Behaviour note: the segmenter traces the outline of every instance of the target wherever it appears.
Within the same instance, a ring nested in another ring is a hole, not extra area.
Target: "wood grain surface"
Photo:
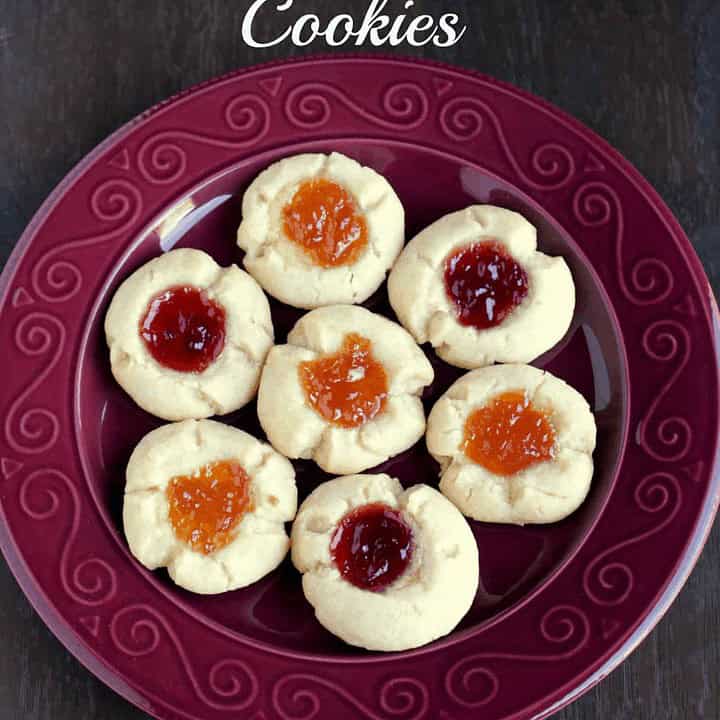
[[[396,52],[431,57],[485,72],[545,97],[586,123],[622,152],[651,181],[680,220],[704,264],[717,295],[720,290],[720,4],[717,0],[631,1],[417,0],[416,6],[437,13],[451,10],[462,15],[471,28],[456,48],[415,50],[403,45]],[[179,90],[223,72],[278,57],[328,50],[321,42],[300,51],[286,44],[266,50],[252,50],[241,43],[240,26],[249,0],[0,0],[0,257],[4,263],[22,231],[47,194],[77,161],[113,130],[149,106]],[[720,535],[716,528],[694,573],[672,609],[649,638],[620,668],[582,699],[556,716],[559,720],[716,720],[720,715],[720,595],[718,588]],[[30,720],[138,720],[146,717],[90,675],[53,637],[27,603],[6,566],[0,560],[0,718]],[[343,10],[360,16],[369,0],[295,0],[296,7],[328,17]],[[401,0],[391,0],[389,7],[401,7]],[[266,33],[282,28],[277,22]]]

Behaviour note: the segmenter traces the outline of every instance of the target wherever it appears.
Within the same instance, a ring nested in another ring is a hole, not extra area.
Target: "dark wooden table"
[[[545,97],[585,122],[627,156],[659,191],[684,226],[706,268],[717,296],[720,286],[720,2],[715,0],[632,1],[417,0],[417,6],[434,13],[455,10],[471,25],[467,34],[456,48],[415,50],[402,45],[397,52],[423,55],[481,70]],[[251,50],[241,42],[240,25],[250,0],[0,0],[0,256],[4,262],[29,219],[56,183],[90,149],[121,124],[154,103],[197,82],[232,69],[301,52],[287,44],[267,50]],[[693,575],[670,612],[646,642],[617,671],[577,703],[556,716],[564,720],[714,720],[720,717],[720,600],[717,569],[720,562],[720,534],[716,528]],[[128,720],[146,717],[86,672],[48,631],[26,601],[4,563],[0,562],[0,718],[32,720]],[[370,0],[295,0],[299,9],[327,16],[346,10],[358,17]],[[302,52],[326,52],[325,45],[317,42]],[[390,0],[389,8],[401,8],[401,0]]]

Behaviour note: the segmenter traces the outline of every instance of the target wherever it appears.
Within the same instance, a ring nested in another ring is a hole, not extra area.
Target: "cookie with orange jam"
[[[571,273],[564,259],[538,252],[536,228],[519,213],[491,205],[476,205],[440,218],[410,241],[393,268],[388,281],[389,300],[400,321],[420,343],[430,343],[441,358],[454,366],[471,369],[496,363],[529,363],[554,346],[563,338],[571,325],[575,306],[575,288]]]
[[[297,506],[297,494],[294,471],[290,462],[266,444],[238,429],[209,420],[188,421],[162,426],[146,435],[136,447],[127,466],[123,513],[125,534],[132,554],[148,569],[167,567],[170,576],[178,585],[196,593],[213,594],[244,587],[260,579],[281,563],[290,545],[283,525],[294,518]]]
[[[420,646],[447,634],[455,628],[471,606],[477,590],[479,577],[478,549],[471,529],[457,508],[436,490],[421,484],[404,490],[399,481],[385,474],[365,474],[342,477],[321,484],[301,505],[292,529],[292,562],[303,575],[303,590],[322,625],[349,644],[379,651],[398,651]]]
[[[145,410],[166,420],[193,419],[225,414],[241,408],[255,396],[263,362],[273,342],[273,328],[268,300],[254,279],[236,266],[222,268],[207,254],[197,249],[183,248],[170,251],[147,262],[125,279],[115,293],[105,318],[105,330],[113,375],[126,392]]]
[[[595,420],[587,402],[580,393],[549,373],[524,365],[499,365],[473,371],[458,380],[438,401],[430,413],[426,437],[428,449],[441,466],[440,490],[465,514],[477,520],[519,524],[556,522],[574,512],[584,500],[589,490],[593,473],[592,455],[596,440]]]
[[[274,447],[288,457],[312,459],[326,471],[337,474],[360,472],[408,449],[422,437],[425,429],[425,416],[420,396],[424,388],[432,382],[434,374],[430,363],[409,334],[398,325],[361,307],[342,305],[316,309],[300,319],[288,336],[287,344],[274,347],[270,352],[262,374],[258,396],[258,415],[262,426]]]
[[[304,154],[283,159],[266,169],[252,183],[243,196],[243,220],[238,230],[237,243],[245,251],[244,266],[270,295],[289,305],[309,309],[327,305],[361,303],[377,290],[402,249],[404,241],[404,210],[393,188],[382,175],[339,153],[326,154]]]

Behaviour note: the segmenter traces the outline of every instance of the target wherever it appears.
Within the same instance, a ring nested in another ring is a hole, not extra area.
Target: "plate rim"
[[[275,68],[337,60],[369,61],[396,65],[411,64],[454,74],[462,78],[472,77],[532,104],[602,150],[651,202],[653,208],[688,261],[693,278],[707,293],[702,299],[702,312],[715,332],[713,342],[716,358],[720,353],[720,313],[699,257],[679,222],[653,187],[625,157],[594,131],[552,103],[520,88],[477,71],[434,60],[377,53],[322,53],[272,61],[241,68],[193,85],[154,105],[122,125],[87,153],[59,182],[36,211],[11,252],[0,277],[0,307],[4,307],[19,263],[38,227],[58,202],[88,167],[125,136],[162,111],[175,107],[184,99],[246,74]],[[715,439],[715,452],[710,471],[710,480],[702,505],[702,512],[694,522],[691,535],[673,571],[655,597],[650,608],[622,642],[617,642],[584,673],[585,679],[578,685],[575,678],[570,684],[576,686],[564,698],[532,717],[538,719],[555,712],[583,694],[621,663],[657,624],[677,596],[695,565],[710,532],[720,501],[720,433]],[[133,688],[126,685],[116,671],[105,662],[57,611],[44,593],[26,564],[7,525],[4,521],[0,526],[0,548],[25,595],[51,631],[84,666],[122,696],[150,714],[154,712]],[[559,690],[554,689],[537,703],[542,704]],[[525,709],[509,717],[525,717]],[[5,521],[5,509],[0,506],[0,513]],[[107,673],[99,673],[98,663]],[[720,384],[720,366],[716,372]]]

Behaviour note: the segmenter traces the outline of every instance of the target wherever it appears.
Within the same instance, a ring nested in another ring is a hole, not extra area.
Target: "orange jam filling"
[[[555,432],[548,415],[534,408],[523,391],[509,391],[495,397],[489,404],[472,412],[465,423],[463,449],[468,458],[496,474],[506,476],[512,475],[533,465],[553,458],[555,449]]]
[[[207,555],[227,545],[232,539],[232,532],[245,514],[253,509],[250,493],[250,479],[242,466],[236,461],[224,460],[206,464],[193,474],[173,477],[168,484],[166,492],[169,505],[169,518],[176,536],[196,551]]]
[[[330,423],[347,428],[357,427],[371,420],[384,410],[387,398],[388,388],[387,376],[383,365],[373,357],[370,340],[355,333],[350,333],[344,338],[342,346],[337,353],[301,363],[299,367],[300,380],[307,400],[314,410]]]
[[[345,188],[334,182],[321,178],[307,181],[301,184],[291,200],[283,209],[284,231],[288,238],[302,247],[316,265],[327,268],[350,264],[356,261],[367,245],[368,239],[367,225],[363,214],[358,211],[354,200]]]

